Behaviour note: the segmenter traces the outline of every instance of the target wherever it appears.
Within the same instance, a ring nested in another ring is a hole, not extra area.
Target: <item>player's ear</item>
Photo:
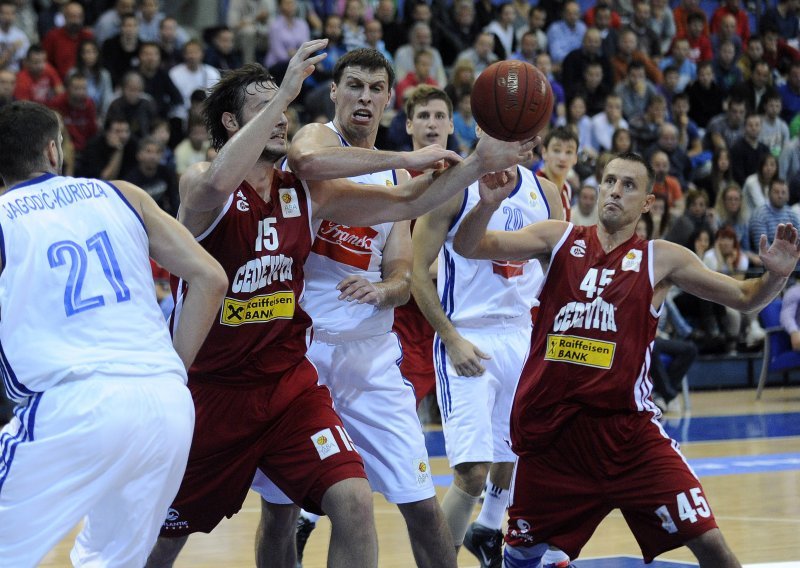
[[[646,197],[645,202],[643,206],[642,211],[644,213],[649,211],[655,199],[655,195],[652,193],[650,193],[646,195]]]
[[[336,83],[332,81],[331,83],[330,90],[330,97],[331,101],[335,103],[336,101],[336,89],[337,91]]]
[[[410,118],[410,117],[406,119],[406,132],[409,136],[412,135],[412,122]]]
[[[221,119],[222,123],[226,130],[234,132],[238,130],[240,126],[234,114],[229,112],[224,112]]]

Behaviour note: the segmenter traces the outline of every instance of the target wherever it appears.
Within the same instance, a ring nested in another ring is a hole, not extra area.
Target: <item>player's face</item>
[[[240,128],[246,124],[271,101],[278,91],[278,87],[273,83],[252,83],[246,88],[245,101],[241,112],[243,123]],[[287,147],[287,131],[288,121],[286,115],[282,114],[280,122],[275,126],[262,152],[261,158],[266,161],[274,163],[285,155]]]
[[[384,111],[388,106],[391,93],[387,72],[384,68],[370,70],[359,67],[347,67],[344,72],[338,84],[332,84],[331,91],[331,99],[335,104],[335,114],[337,123],[344,129],[351,132],[358,137],[372,136],[377,130]]]
[[[453,133],[454,127],[453,122],[445,102],[439,99],[416,105],[413,112],[413,117],[408,118],[406,124],[406,132],[411,136],[414,148],[422,148],[436,143],[446,148],[448,136]]]
[[[543,159],[549,169],[561,177],[566,177],[569,171],[577,162],[577,145],[574,140],[565,141],[553,137],[543,152]]]
[[[634,161],[619,159],[613,159],[605,167],[599,188],[598,213],[601,222],[608,230],[617,230],[627,225],[634,227],[641,214],[648,210],[653,200],[652,194],[647,194],[648,180],[648,174],[644,165]]]

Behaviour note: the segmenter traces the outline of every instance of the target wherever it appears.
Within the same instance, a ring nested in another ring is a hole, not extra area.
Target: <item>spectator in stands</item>
[[[796,283],[785,291],[782,300],[780,315],[780,323],[783,328],[789,335],[792,348],[795,351],[800,351],[800,283]]]
[[[713,58],[713,52],[709,35],[706,30],[705,24],[706,20],[704,15],[699,13],[691,13],[687,19],[687,29],[685,34],[680,34],[675,37],[686,38],[690,45],[689,59],[696,63],[703,61],[711,61]]]
[[[547,30],[548,47],[555,69],[561,69],[561,63],[570,52],[581,47],[583,37],[587,29],[586,24],[580,20],[580,5],[573,0],[569,0],[563,5],[562,19],[551,23]]]
[[[783,179],[790,181],[800,175],[800,138],[794,137],[783,148],[779,157],[779,176]]]
[[[363,0],[346,0],[342,21],[343,39],[344,44],[347,51],[348,51],[366,46],[365,30],[364,26],[365,20],[364,16],[365,8]],[[430,7],[426,4],[418,4],[414,7],[414,11],[421,10],[427,10],[429,20],[430,16]]]
[[[137,15],[138,23],[139,37],[142,42],[158,42],[160,24],[166,16],[161,9],[159,0],[140,0],[139,7],[139,11]]]
[[[516,14],[514,7],[510,2],[504,2],[498,6],[497,12],[497,16],[483,31],[495,35],[495,53],[499,59],[507,59],[517,50],[517,38],[513,24]]]
[[[404,94],[407,90],[412,89],[421,84],[425,84],[438,87],[437,83],[430,75],[430,70],[433,64],[433,58],[431,53],[426,50],[421,50],[414,54],[414,70],[410,72],[397,83],[395,88],[396,98],[396,106],[399,110],[405,101]]]
[[[622,115],[622,100],[618,94],[609,94],[606,98],[603,112],[599,113],[592,117],[592,146],[599,152],[603,152],[612,151],[612,139],[619,130],[624,128],[627,133],[628,123]]]
[[[770,150],[773,156],[778,157],[785,145],[789,143],[790,139],[790,134],[788,125],[784,120],[780,118],[782,107],[782,98],[779,92],[776,91],[762,98],[762,125],[760,139]]]
[[[46,54],[40,45],[36,44],[29,47],[23,68],[18,72],[14,94],[15,100],[29,100],[43,104],[47,104],[54,98],[64,92],[63,84],[56,70],[46,60]]]
[[[763,40],[760,36],[752,35],[750,41],[746,44],[744,54],[737,60],[737,66],[741,69],[743,80],[749,79],[753,66],[759,61],[763,60],[764,56],[764,47]]]
[[[535,65],[547,78],[550,84],[555,99],[553,116],[554,120],[566,115],[566,101],[564,89],[562,85],[555,77],[553,73],[551,58],[549,54],[543,51],[536,55]]]
[[[728,96],[731,90],[737,85],[744,81],[744,76],[741,68],[737,63],[736,49],[733,43],[729,41],[721,42],[714,58],[711,63],[712,67],[714,80],[718,89],[722,95],[721,99]],[[702,62],[698,67],[698,71],[702,65],[708,62]]]
[[[597,224],[598,217],[597,208],[597,188],[591,185],[583,184],[578,193],[577,206],[571,210],[571,222],[576,225],[581,226],[589,226]]]
[[[182,38],[179,32],[180,28],[175,18],[169,17],[165,17],[161,22],[159,28],[159,36],[157,42],[161,50],[162,67],[168,71],[183,62],[183,49],[188,41]]]
[[[645,53],[638,49],[636,34],[631,30],[626,28],[620,32],[618,42],[617,51],[611,59],[611,63],[614,75],[614,80],[617,85],[627,78],[629,66],[634,63],[638,64],[644,69],[646,78],[652,83],[657,85],[663,83],[663,75],[658,67]]]
[[[177,181],[172,171],[160,164],[163,149],[160,143],[152,137],[145,137],[138,142],[135,166],[124,174],[122,179],[134,184],[143,189],[154,199],[163,210],[173,216],[177,214],[179,201]]]
[[[667,105],[666,100],[661,94],[656,94],[651,97],[647,103],[645,110],[631,117],[629,121],[629,129],[634,142],[634,146],[639,152],[643,152],[652,146],[658,139],[661,133],[661,128],[667,118]]]
[[[469,155],[477,142],[477,124],[472,114],[471,103],[471,93],[467,92],[457,99],[456,108],[453,117],[453,133],[458,144],[458,152],[463,156]],[[407,122],[407,131],[410,129]]]
[[[735,57],[739,57],[743,52],[743,48],[744,44],[742,38],[737,34],[736,25],[736,20],[733,15],[728,14],[721,19],[718,30],[712,36],[712,50],[715,55],[719,53],[719,48],[723,42],[732,42],[735,52]]]
[[[726,111],[714,117],[708,123],[706,129],[706,147],[710,149],[721,147],[731,148],[744,133],[745,120],[746,116],[746,104],[743,99],[732,96],[728,98]]]
[[[782,100],[782,118],[788,123],[792,121],[794,117],[800,113],[800,62],[795,62],[790,66],[787,78],[786,83],[779,88],[779,92]]]
[[[329,91],[334,69],[338,60],[347,52],[343,37],[342,18],[335,14],[330,14],[324,19],[323,36],[328,39],[328,43],[324,50],[328,56],[317,64],[314,74],[307,79],[307,84],[311,87],[318,87],[327,89]]]
[[[665,57],[660,61],[659,66],[663,74],[669,67],[674,67],[678,74],[678,79],[675,88],[676,92],[683,92],[689,84],[696,79],[697,65],[689,58],[690,50],[689,41],[685,38],[676,38],[673,43],[669,56]]]
[[[680,408],[677,397],[682,388],[682,381],[691,367],[698,354],[698,347],[693,341],[679,338],[661,329],[661,323],[655,340],[651,359],[652,363],[650,372],[653,383],[653,401],[664,412],[678,412]],[[666,365],[662,354],[668,356]]]
[[[377,6],[375,14],[375,18],[380,21],[383,27],[383,37],[387,50],[391,53],[396,55],[396,51],[406,40],[408,36],[408,32],[403,24],[397,17],[396,12],[396,6],[394,0],[379,0]],[[470,0],[462,0],[454,4],[454,9],[458,6]],[[471,45],[471,41],[465,44],[465,47]],[[473,9],[473,23],[474,21],[474,7]],[[475,28],[477,33],[479,28]]]
[[[750,250],[749,226],[750,210],[745,202],[741,188],[734,182],[730,182],[719,194],[715,207],[715,214],[719,227],[731,227],[735,233],[737,240],[741,248],[748,257],[750,264],[762,265],[758,255]]]
[[[124,116],[130,127],[131,136],[141,139],[150,135],[151,125],[158,116],[157,107],[152,98],[144,92],[144,82],[142,76],[136,71],[130,71],[124,75],[121,84],[121,93],[109,106],[108,113],[117,116]]]
[[[725,19],[731,18],[734,23],[735,34],[746,44],[750,36],[750,27],[749,16],[746,10],[743,10],[740,5],[740,0],[722,0],[719,7],[715,11],[711,19],[710,30],[712,34],[717,34],[722,26]]]
[[[607,89],[613,89],[615,83],[614,72],[608,56],[603,53],[601,32],[596,28],[587,28],[582,41],[580,48],[573,50],[565,57],[562,67],[561,77],[563,85],[575,85],[583,79],[586,67],[593,62],[601,65],[603,82]]]
[[[572,98],[575,96],[580,96],[584,99],[586,106],[586,114],[591,117],[603,111],[605,107],[605,103],[607,96],[612,93],[607,86],[603,83],[603,70],[602,65],[598,62],[593,62],[585,65],[583,76],[580,82],[574,85],[570,92],[565,93],[567,98]]]
[[[759,22],[759,29],[772,28],[778,30],[781,37],[787,40],[797,38],[800,33],[800,21],[798,18],[798,4],[797,0],[779,0],[773,5],[767,2],[767,7],[762,16]]]
[[[136,142],[130,135],[130,126],[124,117],[109,114],[106,118],[103,132],[99,133],[89,141],[81,158],[76,167],[76,174],[82,177],[94,177],[107,180],[118,179],[124,171],[130,170],[135,164]]]
[[[703,190],[689,190],[685,196],[685,207],[683,215],[675,219],[669,231],[663,238],[691,249],[693,245],[696,232],[701,229],[705,229],[710,235],[714,234],[716,228],[713,213],[709,208],[709,197]]]
[[[692,160],[694,167],[709,163],[712,156],[711,152],[704,153],[699,129],[697,125],[689,116],[690,104],[688,95],[684,93],[679,93],[674,97],[670,106],[669,119],[678,129],[678,143],[681,149],[683,149]]]
[[[670,9],[668,0],[651,0],[651,17],[649,23],[650,26],[658,38],[660,43],[660,53],[664,54],[669,52],[676,33],[675,23],[673,14]]]
[[[251,63],[256,61],[257,55],[265,53],[268,47],[269,29],[268,25],[270,18],[275,16],[276,4],[274,0],[229,0],[227,12],[226,23],[235,33],[237,44],[242,54],[243,63]]]
[[[632,17],[630,19],[628,26],[637,36],[637,44],[640,50],[644,52],[650,59],[658,58],[663,54],[661,50],[661,44],[660,39],[652,29],[650,23],[652,19],[650,0],[636,0]]]
[[[476,77],[473,63],[467,59],[463,59],[456,62],[451,73],[451,79],[444,89],[451,101],[458,101],[465,93],[471,93],[474,82]]]
[[[782,75],[787,73],[792,63],[800,61],[800,51],[789,44],[787,40],[781,38],[777,29],[767,27],[761,30],[764,50],[763,58],[768,64],[770,68],[775,70]]]
[[[140,42],[138,35],[138,19],[133,15],[125,15],[121,17],[120,32],[105,41],[102,46],[103,65],[111,72],[112,84],[118,89],[123,76],[136,67]]]
[[[366,47],[374,49],[379,52],[393,65],[394,63],[393,55],[388,51],[383,40],[383,28],[381,22],[377,18],[365,23],[365,35]],[[331,57],[330,52],[327,58],[326,56],[326,60]],[[328,49],[330,49],[330,40],[329,42]],[[340,54],[343,55],[344,51]]]
[[[135,0],[116,0],[114,7],[107,10],[101,15],[95,23],[94,30],[94,35],[99,45],[103,45],[105,41],[120,33],[122,24],[122,20],[124,16],[135,16],[136,3]]]
[[[114,97],[112,81],[110,73],[102,64],[100,50],[95,40],[89,39],[81,42],[77,54],[75,67],[68,72],[68,76],[74,73],[80,73],[87,79],[88,95],[94,102],[98,117],[104,117],[107,111],[108,106]]]
[[[677,178],[669,174],[670,165],[669,158],[665,152],[659,150],[652,153],[650,160],[650,164],[654,173],[654,181],[652,193],[656,195],[663,195],[671,217],[679,217],[683,214],[685,207],[685,201],[683,191]]]
[[[711,203],[717,203],[721,193],[729,184],[735,184],[739,187],[733,179],[732,171],[730,162],[729,151],[726,146],[715,148],[712,153],[711,168],[710,174],[701,178],[696,181],[696,186],[706,192],[709,197]]]
[[[90,28],[84,25],[84,8],[79,2],[70,2],[63,7],[64,25],[61,27],[56,27],[51,29],[44,38],[42,44],[47,54],[48,60],[56,69],[62,78],[66,78],[67,73],[76,66],[78,54],[81,45],[84,41],[93,39],[93,33]]]
[[[144,92],[150,96],[155,104],[158,116],[165,119],[175,116],[183,102],[182,96],[167,72],[161,66],[161,52],[157,44],[148,42],[142,42],[139,48],[139,65],[137,70],[144,81]]]
[[[30,46],[30,40],[22,30],[15,25],[17,7],[14,0],[0,0],[0,69],[7,69],[14,72],[19,71],[21,65],[27,53]]]
[[[560,116],[556,123],[559,126],[564,126],[572,130],[578,138],[579,142],[578,148],[579,158],[579,166],[585,166],[584,162],[593,160],[598,154],[591,144],[592,128],[591,118],[586,113],[586,103],[584,99],[581,95],[576,95],[568,100],[566,114],[563,118]]]
[[[16,74],[6,69],[0,69],[0,108],[14,100],[13,94],[15,89],[16,81]]]
[[[704,24],[703,32],[706,36],[710,36],[710,29],[706,22],[706,14],[700,6],[700,0],[681,0],[680,4],[673,9],[673,13],[676,29],[676,37],[685,37],[688,32],[688,24],[689,16],[693,14],[700,15]]]
[[[439,29],[441,36],[440,51],[445,65],[452,65],[459,53],[471,47],[481,30],[475,19],[475,5],[469,0],[457,0],[451,5],[449,17],[450,25],[441,25]]]
[[[619,83],[615,89],[615,94],[621,97],[623,108],[623,116],[629,121],[634,117],[644,113],[648,105],[653,97],[657,96],[657,92],[653,84],[647,80],[644,64],[639,61],[632,61],[629,65],[625,79]]]
[[[730,154],[734,180],[743,187],[748,176],[758,171],[759,165],[765,155],[771,155],[768,147],[759,140],[761,132],[761,116],[756,114],[749,114],[746,118],[743,136],[736,141],[730,149]],[[774,169],[777,171],[777,161]]]
[[[615,14],[607,3],[603,2],[598,2],[595,7],[594,20],[592,24],[586,23],[595,27],[600,31],[603,54],[610,59],[616,54],[619,38],[618,34],[620,27],[619,23],[613,24],[613,15]]]
[[[183,47],[183,63],[177,65],[169,70],[169,75],[175,85],[181,93],[183,98],[183,104],[177,111],[178,116],[184,120],[188,119],[188,114],[191,101],[191,95],[197,89],[206,90],[216,83],[220,77],[219,71],[208,65],[202,63],[203,52],[200,43],[195,40],[190,40]],[[294,0],[283,0],[291,3]]]
[[[163,165],[174,172],[176,168],[175,161],[175,156],[173,150],[168,146],[172,138],[170,123],[168,121],[159,117],[153,122],[151,130],[151,137],[155,138],[163,148],[163,153],[161,161],[161,165]]]
[[[236,69],[242,65],[242,60],[240,54],[236,49],[234,33],[232,30],[224,26],[220,26],[211,32],[211,40],[204,53],[204,63],[212,66],[221,71]]]
[[[752,250],[758,250],[760,237],[765,231],[772,229],[773,233],[767,233],[770,245],[778,224],[791,223],[796,226],[800,221],[800,217],[788,206],[789,190],[786,181],[777,177],[772,179],[769,187],[768,202],[763,205],[752,213],[749,224],[750,236],[750,245]]]
[[[431,51],[433,58],[433,64],[430,75],[439,85],[446,84],[446,75],[440,52],[432,45],[432,34],[430,26],[423,22],[416,22],[408,33],[409,43],[399,47],[395,53],[394,62],[397,77],[403,77],[413,70],[413,63],[414,55],[417,51],[424,50]],[[493,51],[493,42],[489,51]],[[476,64],[476,73],[478,68]],[[489,35],[493,40],[493,36]]]
[[[476,37],[474,45],[470,48],[458,55],[457,62],[464,60],[470,61],[474,67],[476,76],[480,74],[486,67],[497,61],[497,56],[494,52],[494,44],[495,40],[493,34],[482,32]]]
[[[723,91],[715,79],[711,62],[701,62],[697,68],[697,79],[688,86],[686,90],[689,101],[689,117],[701,128],[706,128],[711,119],[723,112],[723,102],[724,98]]]
[[[671,228],[674,223],[675,219],[670,213],[666,203],[666,199],[664,195],[657,195],[654,199],[649,212],[649,217],[653,225],[652,232],[652,238],[664,238]]]
[[[749,211],[754,211],[766,203],[769,189],[771,183],[774,178],[778,177],[778,165],[777,160],[771,153],[762,153],[756,171],[747,176],[742,189],[745,205]]]
[[[296,51],[302,44],[310,39],[310,29],[308,23],[297,15],[297,0],[280,0],[278,6],[278,13],[270,24],[269,41],[269,49],[265,58],[265,65],[280,83],[289,60]]]
[[[520,37],[518,50],[511,54],[510,59],[527,62],[533,66],[536,54],[540,51],[535,33],[530,32],[526,32]]]
[[[748,113],[756,113],[761,112],[761,101],[767,96],[778,92],[772,85],[772,76],[769,64],[765,61],[758,61],[754,66],[751,73],[750,78],[734,87],[731,91],[731,95],[744,100]]]
[[[71,139],[76,156],[79,160],[90,139],[96,135],[98,119],[94,103],[88,94],[88,83],[86,77],[79,73],[75,73],[66,78],[66,91],[52,100],[49,105],[61,115],[64,126],[67,130]]]

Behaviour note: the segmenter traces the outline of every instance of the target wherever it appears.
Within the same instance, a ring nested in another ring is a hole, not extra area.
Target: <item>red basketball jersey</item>
[[[310,252],[312,241],[309,198],[301,182],[290,173],[274,170],[269,202],[264,201],[250,185],[244,181],[229,199],[220,215],[206,232],[198,237],[198,241],[224,268],[230,282],[220,312],[190,370],[190,375],[206,374],[244,382],[262,381],[265,375],[279,373],[298,364],[306,353],[306,334],[312,322],[299,304],[304,288],[303,266]],[[172,287],[180,292],[176,299],[175,315],[179,317],[185,283]]]
[[[604,252],[598,239],[596,226],[570,228],[556,249],[541,294],[537,323],[534,327],[531,352],[522,372],[511,415],[512,444],[516,453],[533,452],[548,445],[561,428],[578,412],[605,414],[658,411],[649,398],[652,390],[649,373],[652,344],[657,330],[658,312],[652,307],[653,287],[652,244],[635,236],[608,253]]]

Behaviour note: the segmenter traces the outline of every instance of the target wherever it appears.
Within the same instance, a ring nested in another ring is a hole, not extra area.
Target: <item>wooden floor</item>
[[[773,456],[779,454],[796,454],[793,467],[786,470],[728,475],[699,474],[719,525],[740,560],[745,564],[800,561],[800,436],[778,436],[749,438],[736,435],[736,439],[707,442],[682,443],[682,450],[688,459],[721,458],[728,456]],[[259,499],[251,492],[241,512],[232,519],[224,521],[211,535],[193,535],[175,566],[188,568],[232,568],[253,566],[253,537],[259,514]],[[692,393],[692,419],[706,416],[754,415],[800,412],[800,388],[766,390],[762,401],[755,402],[753,390]],[[381,496],[375,496],[375,513],[379,536],[381,568],[408,568],[414,565],[403,522],[396,508],[387,504]],[[639,555],[639,550],[620,514],[615,512],[605,520],[583,552],[581,558],[615,555]],[[329,530],[327,520],[323,518],[309,540],[305,556],[304,568],[324,568]],[[49,554],[41,566],[54,567],[67,566],[73,533]],[[682,549],[662,555],[661,559],[687,561],[694,560],[688,550]],[[459,567],[475,567],[479,562],[463,549],[459,557]],[[449,474],[444,458],[432,458],[431,463],[434,474]],[[439,498],[443,496],[446,487],[437,487]]]

